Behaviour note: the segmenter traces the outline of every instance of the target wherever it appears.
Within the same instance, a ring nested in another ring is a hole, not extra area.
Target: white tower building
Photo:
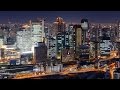
[[[20,52],[21,54],[27,52],[31,52],[32,50],[32,44],[31,31],[29,28],[25,28],[17,32],[17,48],[21,49],[20,50]]]
[[[44,26],[44,20],[43,19],[41,20],[42,19],[39,20],[30,22],[31,30],[32,34],[31,32],[32,38],[32,45],[35,46],[37,46],[35,45],[39,42],[43,42],[43,38],[45,37]]]

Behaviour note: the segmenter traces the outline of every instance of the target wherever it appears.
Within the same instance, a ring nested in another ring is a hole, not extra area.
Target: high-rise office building
[[[82,19],[81,22],[82,33],[82,37],[83,41],[82,44],[89,44],[89,42],[90,36],[89,38],[90,34],[88,21],[87,19]]]
[[[74,51],[73,40],[73,35],[74,31],[72,23],[71,25],[68,25],[65,32],[65,37],[64,35],[65,39],[64,44],[65,42],[65,44],[62,51],[62,62],[67,62],[76,60],[74,58],[75,53],[74,55]]]
[[[31,52],[32,50],[32,43],[31,32],[30,28],[21,28],[18,32],[17,30],[17,35],[16,39],[17,37],[17,42],[16,43],[17,47],[20,51],[21,54],[27,52]]]
[[[36,47],[35,47],[34,51],[35,49],[34,53],[35,51],[34,55],[34,59],[35,63],[39,63],[47,61],[47,47],[44,42],[38,42],[38,46]]]
[[[55,35],[59,32],[65,32],[66,28],[66,25],[63,19],[64,18],[59,17],[58,16],[56,20],[53,24],[53,32]]]
[[[60,17],[59,16],[56,20],[56,22],[54,22],[53,27],[53,29],[54,33],[52,34],[56,35],[57,44],[56,42],[57,49],[56,52],[57,56],[57,60],[58,59],[62,60],[62,49],[65,48],[65,35],[66,25],[62,18]]]
[[[73,40],[74,44],[73,42],[74,50],[74,52],[76,56],[74,56],[79,58],[79,48],[81,44],[82,46],[82,32],[81,25],[74,25],[73,29],[74,28]]]
[[[56,54],[57,52],[57,59],[61,59],[60,60],[62,59],[62,55],[63,45],[62,40],[63,42],[62,36],[63,38],[62,33],[58,33],[56,37],[57,42],[56,46],[57,46]]]
[[[73,39],[74,31],[74,27],[73,29],[74,25],[73,24],[69,24],[68,28],[69,36],[69,46],[70,48],[74,48],[73,45],[74,47],[73,43]]]
[[[73,29],[74,27],[74,36],[73,34],[74,42],[74,47],[75,45],[74,50],[77,51],[79,47],[82,43],[82,32],[81,25],[74,25]]]
[[[117,46],[116,48],[116,41],[115,43],[116,39],[116,36],[115,31],[116,33],[116,29],[117,28],[113,27],[109,30],[111,30],[110,33],[110,39],[113,46],[113,50],[116,50]]]
[[[102,35],[100,45],[100,55],[103,56],[109,56],[111,51],[113,50],[113,46],[110,36],[110,28],[103,28],[102,31]]]
[[[45,38],[44,25],[44,19],[38,19],[35,21],[30,21],[30,23],[31,33],[33,46],[34,46],[39,42],[43,42],[44,37]]]
[[[56,45],[56,37],[49,36],[49,42],[48,53],[48,57],[51,58],[55,58],[56,56],[56,48],[57,50]]]
[[[82,61],[89,60],[90,58],[90,47],[87,45],[81,45],[79,48],[79,59]]]
[[[72,24],[66,24],[65,38],[65,47],[64,45],[62,52],[63,50],[62,55],[62,61],[65,62],[74,61],[75,60],[75,56],[74,43],[74,25]]]
[[[48,27],[45,27],[45,35],[47,42],[46,44],[48,49],[47,54],[48,57],[51,58],[55,58],[56,56],[56,36],[53,35],[53,33],[51,25],[48,25]]]
[[[111,47],[112,45],[111,40],[108,38],[105,39],[103,39],[101,44],[100,42],[100,55],[103,56],[109,56],[111,51],[112,51]]]
[[[100,53],[99,47],[100,43],[99,45],[100,42],[100,38],[102,37],[102,31],[100,27],[100,25],[95,25],[95,26],[90,28],[90,58],[93,59],[97,58],[98,57]]]

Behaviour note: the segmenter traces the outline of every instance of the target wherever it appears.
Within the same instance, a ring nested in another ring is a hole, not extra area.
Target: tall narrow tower
[[[57,59],[62,60],[62,51],[65,46],[65,33],[66,25],[62,18],[60,17],[58,17],[54,23],[53,26],[53,33],[56,37],[56,47],[57,47],[56,51],[57,55]]]
[[[83,37],[82,35],[83,42],[81,43],[86,44],[88,44],[88,40],[89,42],[88,38],[89,34],[89,30],[87,29],[89,29],[88,20],[86,19],[82,19],[81,21],[82,33]]]

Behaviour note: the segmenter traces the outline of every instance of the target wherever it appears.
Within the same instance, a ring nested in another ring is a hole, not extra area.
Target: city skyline
[[[50,79],[106,79],[120,79],[120,22],[116,22],[119,20],[120,12],[116,12],[110,11],[112,12],[96,11],[31,11],[27,12],[23,11],[0,11],[0,22],[4,24],[0,24],[0,79],[45,79],[43,78]],[[29,19],[31,21],[28,23]],[[36,19],[39,18],[39,20]]]
[[[119,20],[120,20],[120,11],[0,11],[0,23],[7,23],[8,21],[8,20],[14,23],[15,22],[20,23],[18,22],[23,23],[28,22],[30,20],[35,20],[37,18],[45,18],[47,22],[50,22],[51,23],[55,21],[57,17],[61,17],[63,18],[65,22],[80,23],[81,19],[83,18],[87,18],[90,22],[105,23],[113,23]]]

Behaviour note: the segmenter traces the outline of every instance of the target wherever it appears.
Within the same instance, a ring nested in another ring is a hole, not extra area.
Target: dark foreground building
[[[43,62],[47,60],[47,47],[44,42],[39,42],[38,45],[38,47],[35,47],[34,55],[35,63],[39,63]]]

